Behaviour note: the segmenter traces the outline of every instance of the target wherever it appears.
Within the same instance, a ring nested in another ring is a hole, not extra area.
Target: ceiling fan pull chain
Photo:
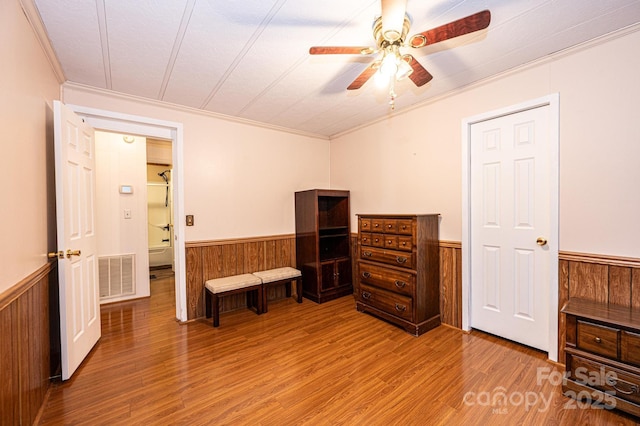
[[[390,80],[390,87],[389,96],[390,98],[389,102],[390,108],[391,110],[395,110],[395,100],[397,95],[396,94],[394,90],[395,77],[391,77]]]

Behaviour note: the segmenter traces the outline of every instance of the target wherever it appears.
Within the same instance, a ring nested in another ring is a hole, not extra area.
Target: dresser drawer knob
[[[399,312],[404,312],[406,310],[406,306],[401,304],[396,303],[395,305],[395,309]]]
[[[392,240],[388,240],[387,243],[388,244],[392,244]]]
[[[594,340],[596,343],[600,344],[602,341],[600,337],[595,337]]]
[[[370,278],[371,276],[372,275],[368,272],[363,272],[362,274],[363,278]]]
[[[397,256],[396,259],[397,263],[402,264],[406,263],[407,262],[407,258],[405,257]]]
[[[372,293],[363,291],[362,294],[363,299],[370,299],[371,295],[371,294]]]
[[[378,228],[376,227],[379,227],[379,225],[380,224],[376,223],[375,222],[374,227]]]
[[[367,257],[371,257],[372,256],[372,252],[366,251],[364,251],[363,254],[363,256]]]
[[[391,223],[390,225],[389,223],[388,228],[391,229],[392,227]]]
[[[406,285],[406,283],[402,281],[398,280],[395,281],[395,286],[398,288],[404,288]]]

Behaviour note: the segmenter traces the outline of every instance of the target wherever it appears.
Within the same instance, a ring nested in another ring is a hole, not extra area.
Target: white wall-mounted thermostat
[[[118,191],[122,194],[133,194],[133,187],[130,185],[121,185],[120,187],[120,191]]]

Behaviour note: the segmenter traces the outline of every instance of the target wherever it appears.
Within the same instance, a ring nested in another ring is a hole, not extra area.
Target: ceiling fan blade
[[[433,29],[416,34],[412,36],[409,43],[411,47],[418,48],[440,42],[449,39],[487,28],[491,20],[491,14],[489,10],[485,10],[469,16],[468,16]]]
[[[413,81],[416,86],[420,87],[429,82],[433,77],[412,55],[405,55],[401,58],[405,61],[410,65],[413,71],[408,77]]]
[[[312,55],[331,54],[351,54],[368,55],[373,53],[376,51],[373,47],[367,46],[363,47],[353,46],[314,46],[309,49],[309,53]]]
[[[402,35],[406,12],[406,8],[407,0],[381,0],[382,37],[391,42],[398,40]]]
[[[379,61],[377,61],[368,66],[347,88],[347,90],[353,90],[361,88],[370,78],[372,76],[375,74],[379,67]]]

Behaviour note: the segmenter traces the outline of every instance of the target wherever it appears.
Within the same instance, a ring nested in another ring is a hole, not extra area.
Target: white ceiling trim
[[[34,0],[19,0],[22,9],[39,42],[52,69],[59,84],[61,84],[66,81],[66,77],[49,39],[40,15],[35,5]]]
[[[324,135],[301,131],[242,118],[176,104],[123,93],[67,81],[62,84],[61,97],[62,102],[66,102],[64,98],[65,89],[68,89],[89,94],[94,94],[120,100],[131,101],[168,109],[181,111],[192,114],[209,117],[231,122],[253,126],[286,133],[324,140],[330,140],[330,138]]]

